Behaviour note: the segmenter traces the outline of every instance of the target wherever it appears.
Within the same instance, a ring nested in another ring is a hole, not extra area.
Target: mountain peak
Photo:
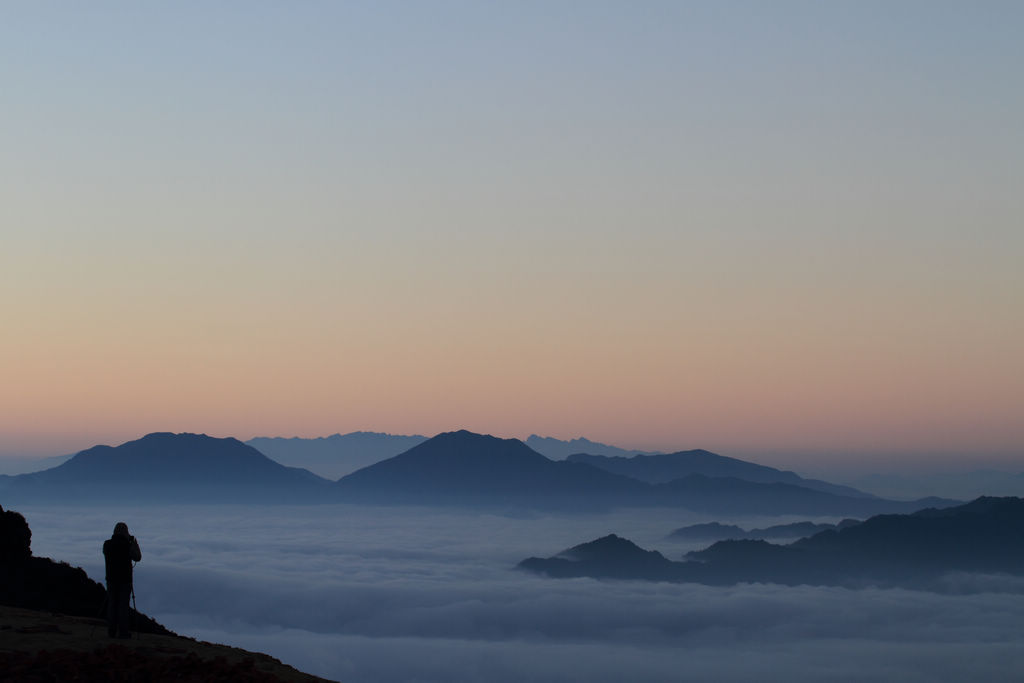
[[[204,434],[155,432],[114,447],[103,445],[81,451],[66,462],[52,469],[17,477],[10,482],[9,494],[57,496],[71,500],[102,499],[116,490],[119,498],[150,500],[154,498],[182,501],[201,500],[215,502],[234,500],[251,500],[314,499],[328,483],[307,471],[280,465],[253,448],[233,438],[216,438]]]
[[[632,542],[615,534],[611,534],[573,547],[553,557],[545,559],[534,557],[526,559],[517,566],[521,568],[554,576],[591,576],[599,578],[640,578],[654,580],[674,580],[678,574],[677,565],[658,552],[644,550]]]
[[[439,465],[445,464],[449,465],[458,464],[470,466],[495,465],[500,462],[515,463],[551,461],[531,449],[518,439],[505,439],[461,429],[456,431],[441,433],[409,449],[394,458],[406,460],[417,459],[428,459],[434,461]]]
[[[620,557],[632,555],[645,555],[650,554],[631,541],[612,533],[589,542],[583,543],[563,551],[557,556],[577,561],[583,561],[595,558]]]

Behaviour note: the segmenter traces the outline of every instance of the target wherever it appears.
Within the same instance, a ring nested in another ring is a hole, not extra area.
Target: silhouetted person
[[[133,562],[141,561],[141,551],[136,540],[129,532],[127,525],[123,522],[118,522],[115,526],[111,538],[104,542],[103,547],[106,569],[108,620],[108,633],[110,637],[130,638],[129,614],[129,604],[132,592]]]

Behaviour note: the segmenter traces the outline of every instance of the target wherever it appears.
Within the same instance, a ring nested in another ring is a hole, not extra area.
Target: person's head
[[[120,536],[129,537],[130,535],[128,527],[126,523],[122,522],[118,522],[114,527],[113,536]]]

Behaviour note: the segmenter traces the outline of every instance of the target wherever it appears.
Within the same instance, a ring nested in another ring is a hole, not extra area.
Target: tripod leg
[[[132,616],[133,630],[136,635],[136,639],[141,639],[140,621],[141,621],[137,608],[136,600],[133,583],[131,589],[131,594],[133,617]]]

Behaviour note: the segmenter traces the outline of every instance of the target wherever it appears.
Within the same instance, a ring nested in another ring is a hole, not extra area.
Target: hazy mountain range
[[[992,469],[975,469],[952,472],[938,472],[918,471],[903,474],[875,473],[858,477],[849,482],[853,486],[861,487],[883,497],[901,499],[925,496],[937,496],[970,499],[985,495],[996,496],[1024,496],[1024,474]]]
[[[614,457],[631,457],[637,455],[656,455],[662,453],[658,451],[647,451],[626,449],[594,441],[581,437],[569,440],[562,440],[550,437],[544,437],[534,434],[528,437],[524,442],[530,448],[552,459],[558,460],[566,459],[575,454],[587,454]]]
[[[428,439],[421,435],[401,435],[376,432],[357,431],[352,433],[313,438],[256,437],[245,442],[283,465],[305,468],[324,478],[336,479],[360,469],[404,452]],[[566,440],[540,436],[533,434],[523,442],[531,449],[553,460],[562,460],[579,453],[612,456],[650,455],[654,453],[636,450],[629,450],[582,438]]]
[[[749,540],[792,539],[811,536],[823,531],[843,529],[860,523],[859,520],[845,519],[836,524],[804,521],[746,530],[739,526],[715,522],[695,524],[677,529],[668,535],[667,539],[683,541],[700,541],[704,542],[724,540]]]
[[[812,479],[804,479],[795,473],[716,454],[702,449],[696,449],[666,454],[638,454],[630,457],[594,455],[580,452],[568,457],[569,461],[589,464],[608,471],[655,484],[665,483],[693,474],[698,474],[710,477],[732,477],[758,483],[787,483],[810,489],[844,496],[867,497],[873,496],[853,488]]]
[[[685,562],[671,561],[658,552],[644,550],[627,540],[612,534],[571,548],[549,558],[530,557],[519,564],[520,568],[554,577],[587,577],[728,584],[747,582],[860,586],[875,585],[940,586],[934,582],[953,571],[1024,575],[1024,501],[1019,498],[980,498],[968,504],[942,509],[925,509],[909,515],[880,515],[842,529],[827,530],[787,545],[775,545],[762,540],[722,540],[706,549],[689,553]]]
[[[81,503],[128,502],[314,502],[327,500],[331,483],[303,469],[286,467],[233,438],[220,439],[194,434],[154,433],[116,447],[97,446],[80,452],[59,466],[44,471],[21,475],[0,477],[0,492],[7,501],[27,501]]]
[[[563,440],[533,434],[523,442],[531,449],[554,460],[573,460],[652,483],[664,483],[689,474],[703,474],[716,477],[731,476],[750,481],[789,483],[816,490],[850,496],[876,496],[889,499],[912,500],[928,497],[969,500],[982,495],[1009,496],[1024,495],[1024,474],[995,470],[967,470],[955,472],[929,472],[924,470],[895,474],[878,472],[851,478],[847,475],[840,482],[801,477],[798,473],[720,455],[701,449],[665,453],[626,449],[582,438]],[[404,452],[428,439],[421,435],[403,435],[361,431],[316,438],[257,437],[244,442],[280,464],[306,469],[323,478],[333,480]],[[37,472],[55,467],[70,459],[72,455],[47,457],[0,456],[0,476]]]
[[[74,454],[42,457],[22,456],[0,456],[0,475],[15,475],[36,472],[53,468],[70,459]]]
[[[865,516],[879,512],[912,510],[950,502],[941,500],[902,502],[825,492],[790,483],[750,481],[736,477],[712,477],[692,473],[664,483],[653,483],[608,471],[585,462],[551,460],[518,441],[460,431],[440,434],[401,453],[331,482],[304,469],[284,466],[234,438],[218,439],[203,435],[158,433],[114,447],[99,446],[80,452],[68,461],[50,470],[0,479],[0,492],[6,501],[103,502],[113,500],[148,502],[207,502],[304,503],[341,502],[577,510],[664,506],[718,513],[841,515]],[[687,462],[719,461],[720,455],[684,453]],[[672,454],[658,457],[660,462],[675,464]]]

